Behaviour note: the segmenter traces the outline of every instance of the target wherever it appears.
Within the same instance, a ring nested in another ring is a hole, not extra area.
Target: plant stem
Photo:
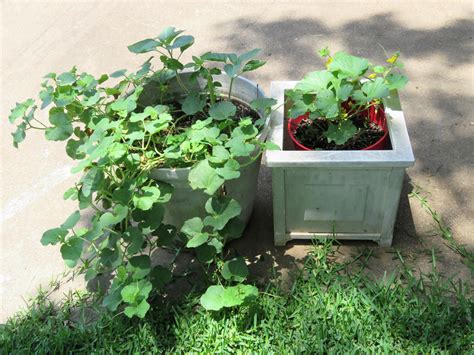
[[[230,102],[231,98],[232,88],[233,86],[234,78],[232,77],[230,81],[230,83],[228,95],[228,99]]]

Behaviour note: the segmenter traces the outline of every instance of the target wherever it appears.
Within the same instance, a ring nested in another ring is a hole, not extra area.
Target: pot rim
[[[167,178],[176,177],[180,178],[188,175],[190,170],[191,170],[192,166],[187,167],[177,168],[155,168],[151,169],[150,174],[152,174],[154,179]],[[270,129],[270,122],[271,116],[269,113],[265,118],[263,112],[256,111],[260,117],[265,119],[265,122],[260,132],[256,138],[260,141],[265,141]],[[234,85],[235,81],[239,80],[245,83],[254,87],[262,98],[266,97],[262,89],[254,82],[242,76],[237,76],[239,77],[234,78]],[[249,103],[241,99],[234,96],[231,96],[232,99],[240,102],[245,104],[250,107]],[[222,74],[215,77],[225,76],[226,77],[228,76]],[[156,176],[159,175],[160,177]]]

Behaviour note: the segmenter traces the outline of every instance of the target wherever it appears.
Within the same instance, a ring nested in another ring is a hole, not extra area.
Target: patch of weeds
[[[474,339],[472,328],[474,305],[468,284],[443,278],[438,274],[436,252],[432,252],[432,269],[430,273],[415,275],[399,253],[401,272],[390,274],[379,280],[374,280],[364,273],[363,266],[371,253],[364,252],[345,264],[334,260],[335,247],[329,242],[316,245],[306,259],[303,269],[287,292],[271,283],[254,302],[240,308],[209,312],[199,306],[197,297],[189,296],[178,304],[166,304],[161,301],[144,319],[130,319],[122,315],[114,316],[93,306],[93,294],[74,293],[59,306],[42,297],[32,304],[28,310],[11,318],[0,332],[0,349],[6,353],[113,353],[117,352],[182,353],[286,353],[407,353],[470,352]]]
[[[425,211],[430,214],[436,225],[437,230],[438,234],[446,241],[446,245],[451,249],[461,255],[464,263],[468,266],[474,275],[474,253],[466,248],[466,245],[458,243],[454,238],[452,232],[450,228],[445,222],[439,213],[432,208],[428,201],[427,197],[423,195],[423,191],[421,187],[417,185],[413,184],[413,190],[408,196],[413,197],[418,200]]]

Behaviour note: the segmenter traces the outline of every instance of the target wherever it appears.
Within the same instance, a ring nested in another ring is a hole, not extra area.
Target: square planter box
[[[391,246],[393,231],[405,170],[406,168],[414,165],[414,158],[397,92],[393,91],[384,103],[392,150],[356,151],[294,151],[286,129],[286,109],[283,105],[272,114],[269,140],[282,147],[282,151],[267,151],[265,157],[266,165],[271,168],[273,193],[274,244],[281,247],[289,241],[294,239],[333,238],[344,240],[372,240],[383,246]],[[278,99],[278,105],[284,104],[285,90],[294,88],[296,81],[277,81],[271,83],[271,97]]]

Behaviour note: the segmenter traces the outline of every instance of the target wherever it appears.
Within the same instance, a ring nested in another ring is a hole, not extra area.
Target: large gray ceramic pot
[[[200,190],[193,190],[188,183],[188,177],[191,168],[161,168],[150,171],[153,179],[166,182],[175,187],[171,200],[165,206],[164,223],[173,225],[180,229],[184,222],[188,219],[195,217],[203,218],[206,214],[204,205],[210,197]],[[257,183],[261,160],[260,155],[255,161],[241,169],[240,178],[225,182],[225,188],[228,196],[232,197],[240,204],[242,211],[239,219],[246,225],[251,215],[257,188]],[[259,98],[265,98],[263,91],[253,82],[242,77],[234,78],[232,89],[232,99],[248,104],[253,100]],[[198,80],[190,84],[188,72],[179,76],[183,84],[192,90],[198,90],[204,88],[206,84],[204,80]],[[214,78],[223,85],[216,90],[223,94],[228,94],[230,80],[229,76],[221,75]],[[145,88],[143,99],[148,104],[158,101],[158,97],[152,97],[156,93],[151,88]],[[267,116],[262,130],[257,138],[262,142],[266,139],[269,129],[270,115]],[[176,85],[171,85],[173,90],[179,91]],[[263,112],[258,113],[263,117]],[[258,150],[254,154],[259,154]]]

